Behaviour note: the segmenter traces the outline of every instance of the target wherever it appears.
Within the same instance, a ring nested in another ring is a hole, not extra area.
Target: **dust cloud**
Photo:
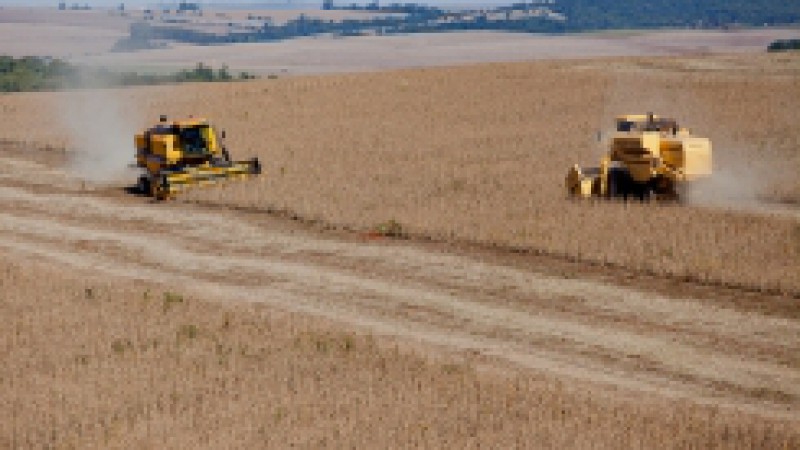
[[[713,174],[706,179],[689,183],[687,187],[687,204],[704,207],[719,208],[757,214],[776,215],[800,220],[800,208],[786,197],[792,195],[783,192],[782,188],[789,187],[789,192],[793,191],[792,182],[796,183],[791,165],[781,164],[771,159],[756,159],[748,156],[746,151],[728,148],[716,144],[713,151]]]
[[[758,205],[761,194],[767,186],[764,177],[764,168],[748,166],[745,162],[736,160],[731,154],[723,151],[714,151],[712,146],[713,170],[712,175],[705,179],[689,183],[687,189],[687,201],[691,204],[705,206],[735,208],[739,206]]]
[[[105,87],[109,83],[95,75],[84,74],[81,79],[81,88],[71,92],[61,98],[56,108],[59,120],[68,133],[73,150],[69,163],[69,169],[72,175],[84,181],[95,183],[106,183],[134,179],[136,171],[128,166],[134,161],[134,151],[133,138],[140,122],[135,98],[123,89],[113,89]]]

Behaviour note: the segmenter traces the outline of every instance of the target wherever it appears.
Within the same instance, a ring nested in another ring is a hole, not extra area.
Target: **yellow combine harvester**
[[[709,139],[695,136],[687,129],[679,127],[675,120],[649,114],[619,116],[616,121],[616,132],[611,136],[609,152],[601,159],[599,167],[583,169],[577,164],[570,169],[566,178],[566,187],[569,195],[575,197],[620,197],[626,199],[629,195],[644,200],[653,196],[657,199],[681,200],[684,195],[686,183],[710,176],[712,172],[712,160],[711,143]]]
[[[140,192],[154,197],[160,200],[167,199],[190,186],[210,184],[222,180],[261,174],[261,166],[257,157],[246,161],[232,161],[227,150],[218,138],[214,129],[205,119],[191,118],[168,123],[166,116],[161,116],[160,123],[135,136],[136,156],[136,166],[145,170],[138,180],[137,188]],[[224,139],[224,130],[220,137]]]

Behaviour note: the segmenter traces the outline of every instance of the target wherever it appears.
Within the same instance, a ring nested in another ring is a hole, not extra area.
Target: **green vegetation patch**
[[[768,51],[772,52],[785,51],[800,50],[800,39],[788,39],[786,40],[777,40],[771,43],[768,47]]]
[[[87,88],[101,88],[193,82],[218,82],[253,79],[257,76],[244,71],[234,76],[227,65],[223,65],[218,69],[200,62],[192,69],[186,69],[170,74],[141,74],[137,72],[114,72],[107,69],[77,66],[59,59],[40,57],[27,57],[17,58],[9,56],[0,56],[0,92],[24,92],[47,91]]]

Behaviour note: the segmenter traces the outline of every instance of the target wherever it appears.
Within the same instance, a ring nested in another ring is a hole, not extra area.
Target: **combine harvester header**
[[[166,116],[161,116],[159,123],[135,136],[136,158],[136,165],[145,172],[139,177],[137,185],[139,191],[160,200],[167,199],[192,186],[212,184],[218,181],[237,178],[243,178],[261,173],[261,166],[258,158],[242,161],[232,161],[228,152],[221,140],[225,138],[225,131],[218,137],[216,131],[206,119],[191,117],[187,119],[168,122]]]

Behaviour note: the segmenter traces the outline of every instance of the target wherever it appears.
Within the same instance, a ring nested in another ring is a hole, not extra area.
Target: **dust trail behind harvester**
[[[746,142],[730,134],[732,128],[723,123],[718,123],[709,133],[713,143],[713,172],[710,178],[688,184],[687,204],[711,208],[720,208],[752,214],[767,215],[776,215],[800,220],[800,208],[796,198],[798,192],[796,166],[792,161],[779,157],[777,152],[755,142]]]
[[[138,125],[138,109],[133,96],[127,93],[125,89],[112,89],[104,88],[107,84],[104,79],[87,75],[82,78],[82,89],[69,93],[63,97],[57,108],[58,118],[70,135],[71,146],[75,149],[71,156],[69,168],[72,175],[84,181],[95,183],[105,183],[132,178],[128,166],[132,159],[133,146],[132,140]]]
[[[722,208],[756,214],[778,215],[800,220],[800,208],[787,203],[778,203],[779,195],[773,192],[776,187],[793,181],[789,167],[769,160],[761,160],[754,162],[752,158],[746,158],[745,153],[724,145],[724,140],[714,148],[714,172],[709,179],[688,185],[687,204],[705,207]]]
[[[709,179],[690,184],[687,197],[688,203],[700,205],[723,207],[734,207],[738,205],[754,205],[759,203],[759,193],[762,189],[758,180],[765,180],[765,174],[763,168],[748,166],[745,161],[738,161],[730,148],[723,148],[718,144],[714,149],[714,170],[712,175]]]

